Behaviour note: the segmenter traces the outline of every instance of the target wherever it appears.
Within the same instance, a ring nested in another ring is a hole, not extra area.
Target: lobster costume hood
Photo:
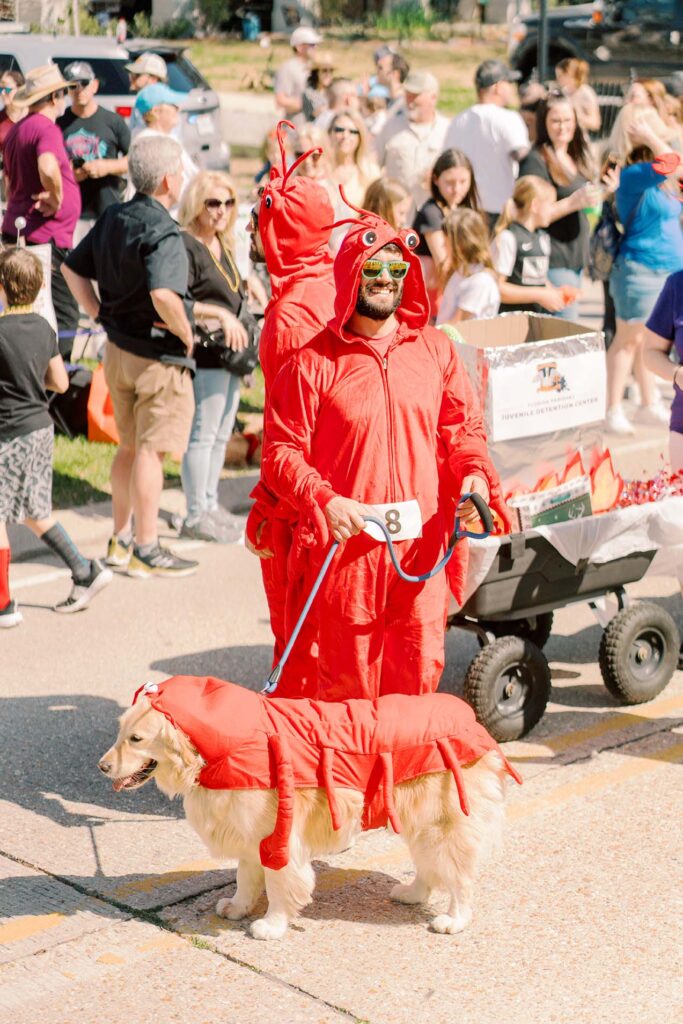
[[[288,170],[283,135],[284,127],[294,128],[291,122],[281,121],[277,133],[282,165],[272,167],[269,181],[262,193],[258,213],[258,228],[272,287],[272,298],[266,309],[260,341],[259,356],[265,380],[266,401],[279,371],[291,354],[309,341],[332,316],[334,299],[333,262],[329,247],[334,211],[325,188],[310,178],[295,176],[295,170],[313,151],[305,152]],[[274,663],[279,659],[285,644],[285,605],[287,585],[287,561],[295,516],[292,506],[278,500],[261,479],[250,495],[255,502],[247,521],[247,536],[254,547],[271,549],[273,556],[260,562],[275,641]],[[315,662],[303,657],[299,647],[298,675],[309,676],[315,673]]]
[[[518,782],[522,781],[484,728],[478,724],[469,705],[453,695],[435,694],[418,698],[393,695],[374,701],[352,700],[337,703],[270,698],[214,677],[179,677],[147,684],[135,693],[133,704],[142,692],[150,704],[186,736],[205,762],[196,783],[207,789],[276,789],[279,796],[275,830],[259,844],[262,865],[275,871],[287,865],[295,788],[325,788],[334,830],[340,827],[334,789],[341,786],[364,793],[363,829],[380,828],[390,822],[395,832],[402,831],[393,800],[393,785],[426,774],[450,770],[454,776],[463,813],[470,813],[461,767],[474,763],[491,750],[497,750],[508,772]]]
[[[270,488],[298,508],[299,519],[290,558],[290,592],[295,612],[300,609],[331,539],[324,508],[333,497],[341,496],[371,505],[419,507],[420,531],[400,540],[398,552],[405,569],[416,576],[431,568],[442,554],[453,525],[455,503],[468,476],[475,475],[488,481],[492,507],[505,515],[498,476],[489,457],[480,410],[467,374],[450,339],[428,324],[429,306],[420,264],[413,250],[419,238],[411,229],[397,232],[380,217],[364,213],[352,223],[333,265],[337,291],[333,318],[326,328],[284,366],[274,387],[266,415],[267,433],[262,472]],[[363,533],[347,541],[333,563],[317,599],[320,623],[318,689],[314,695],[328,700],[436,690],[442,669],[447,587],[443,574],[419,586],[397,579],[384,546]],[[364,263],[392,242],[409,265],[396,315],[396,332],[381,339],[360,336],[348,325],[355,312]],[[457,599],[463,592],[468,548],[461,542],[450,561],[450,581]],[[288,633],[296,616],[287,615]]]
[[[307,342],[327,321],[331,315],[334,298],[333,263],[329,247],[334,211],[325,188],[315,180],[294,175],[296,170],[315,150],[307,151],[287,169],[283,132],[285,126],[295,129],[291,122],[281,121],[276,129],[281,156],[281,166],[272,166],[269,181],[263,190],[258,211],[258,228],[272,288],[272,298],[266,310],[259,352],[267,390],[271,387],[283,362],[287,360],[293,351]]]

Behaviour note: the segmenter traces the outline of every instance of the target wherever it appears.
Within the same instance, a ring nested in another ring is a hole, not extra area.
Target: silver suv
[[[131,93],[128,73],[124,67],[142,52],[147,51],[160,54],[167,63],[169,87],[187,95],[181,109],[181,139],[186,149],[200,167],[214,169],[229,168],[230,149],[222,138],[219,98],[184,53],[184,47],[137,40],[121,46],[111,39],[88,36],[59,36],[19,33],[0,37],[0,72],[14,68],[25,74],[32,68],[51,62],[56,63],[62,71],[73,60],[82,59],[91,64],[99,80],[98,103],[128,119],[135,101],[135,94]]]

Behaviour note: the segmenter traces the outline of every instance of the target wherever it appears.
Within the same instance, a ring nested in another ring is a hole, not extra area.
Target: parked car
[[[628,83],[634,77],[651,77],[674,80],[683,63],[683,0],[595,0],[595,2],[547,8],[548,73],[551,77],[556,63],[566,57],[578,57],[587,61],[591,70],[591,83],[598,93],[603,111],[603,134],[610,129]],[[512,66],[521,72],[523,81],[532,77],[538,66],[538,12],[527,16],[513,18],[509,34],[509,59]]]
[[[230,149],[222,139],[219,98],[186,55],[186,46],[154,43],[146,40],[134,40],[121,45],[108,38],[85,36],[54,36],[29,33],[4,35],[0,41],[0,72],[17,67],[24,75],[30,69],[53,61],[63,70],[73,60],[82,59],[91,64],[100,82],[98,100],[102,106],[117,112],[128,120],[136,98],[130,89],[129,77],[124,65],[132,62],[141,51],[152,51],[162,56],[167,65],[169,86],[187,97],[181,108],[181,139],[187,151],[202,168],[224,169],[229,166]]]

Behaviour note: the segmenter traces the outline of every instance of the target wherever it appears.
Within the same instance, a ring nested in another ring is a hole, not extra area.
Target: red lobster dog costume
[[[272,298],[266,309],[259,350],[259,356],[265,380],[266,404],[278,372],[293,352],[308,342],[332,316],[334,299],[333,261],[328,247],[334,212],[326,191],[319,183],[307,178],[293,176],[296,167],[311,154],[305,153],[288,170],[282,132],[285,126],[294,127],[290,122],[282,121],[277,129],[282,165],[271,169],[269,182],[263,192],[258,212],[258,228],[272,285]],[[273,665],[279,661],[287,639],[285,631],[285,598],[287,587],[287,562],[295,516],[292,506],[279,501],[261,479],[252,493],[255,502],[247,521],[247,535],[254,547],[271,549],[273,557],[260,561],[275,642]],[[290,676],[300,687],[301,681],[315,677],[316,667],[310,644],[305,649],[302,643],[283,673],[282,686],[286,690]]]
[[[289,561],[289,584],[286,617],[289,634],[324,557],[330,536],[323,509],[336,494],[371,505],[418,500],[422,523],[422,537],[399,542],[397,550],[404,569],[415,576],[431,568],[440,557],[453,526],[453,508],[465,477],[475,473],[488,481],[492,507],[505,515],[498,476],[489,458],[480,409],[455,347],[444,333],[428,325],[428,303],[419,261],[408,243],[417,244],[415,232],[397,232],[377,216],[363,213],[346,235],[334,264],[337,291],[333,321],[283,367],[269,398],[262,472],[270,488],[298,508],[298,519]],[[404,582],[394,572],[385,546],[364,533],[347,541],[337,555],[317,597],[318,687],[300,695],[333,701],[352,697],[375,698],[387,693],[427,693],[437,689],[443,667],[448,581],[443,573],[420,585]],[[368,339],[349,333],[346,326],[355,308],[363,263],[389,243],[397,244],[410,265],[397,315],[399,326],[385,353],[380,353]],[[450,582],[457,597],[466,573],[466,546],[459,544],[451,560]]]
[[[402,831],[393,802],[393,785],[427,774],[450,770],[454,777],[463,814],[470,813],[461,767],[474,763],[491,750],[497,750],[507,771],[518,782],[522,781],[484,728],[477,723],[470,705],[449,694],[429,694],[418,698],[391,694],[375,701],[351,700],[335,703],[296,699],[268,698],[231,683],[211,678],[177,676],[158,684],[150,682],[135,693],[133,704],[142,691],[152,706],[186,735],[205,762],[197,781],[204,789],[276,789],[279,796],[275,830],[259,844],[262,866],[275,870],[287,866],[295,788],[325,788],[334,830],[341,826],[334,791],[338,787],[351,788],[364,794],[363,830],[379,828],[390,822],[395,832]]]

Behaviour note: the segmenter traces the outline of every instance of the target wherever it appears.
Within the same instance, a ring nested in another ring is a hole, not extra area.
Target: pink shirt
[[[73,234],[81,209],[80,189],[75,180],[65,147],[61,130],[47,117],[38,112],[28,115],[15,125],[8,135],[4,147],[4,167],[10,186],[10,195],[2,226],[3,233],[16,238],[15,218],[22,216],[28,221],[23,235],[30,244],[53,242],[58,248],[72,248]],[[38,171],[38,157],[45,152],[53,153],[58,162],[62,177],[63,195],[61,207],[53,216],[44,216],[36,210],[33,196],[43,191]]]

